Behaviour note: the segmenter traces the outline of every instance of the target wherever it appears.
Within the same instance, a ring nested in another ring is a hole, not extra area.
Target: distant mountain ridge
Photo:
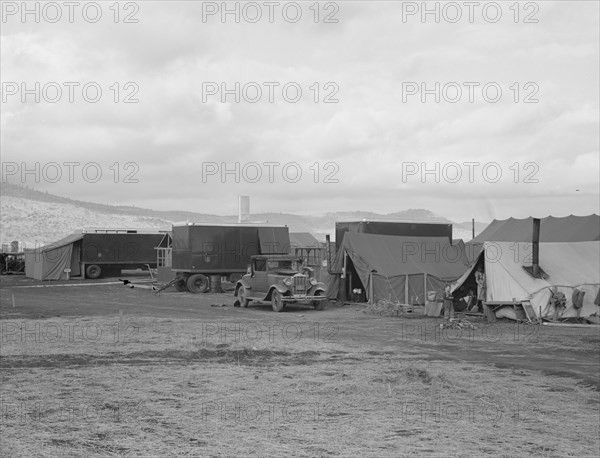
[[[170,229],[172,223],[182,221],[228,223],[237,222],[237,215],[219,215],[182,211],[164,211],[128,206],[117,206],[81,201],[55,195],[12,183],[2,182],[0,186],[1,205],[0,232],[2,241],[20,240],[26,242],[28,246],[49,243],[67,235],[80,228],[91,227],[118,228],[116,227]],[[251,215],[252,220],[287,225],[291,232],[309,232],[324,241],[326,234],[334,235],[335,221],[368,219],[375,220],[398,220],[453,224],[454,238],[471,239],[471,223],[458,224],[424,209],[409,209],[388,214],[381,214],[364,211],[351,211],[327,213],[323,215],[298,215],[282,213],[263,213]],[[476,233],[480,232],[487,224],[476,224]]]

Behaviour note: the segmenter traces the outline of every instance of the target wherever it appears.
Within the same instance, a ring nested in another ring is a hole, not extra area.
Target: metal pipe
[[[330,236],[328,233],[326,236],[326,245],[327,265],[327,270],[328,274],[332,275],[336,275],[336,273],[332,271],[331,258],[331,247],[330,249],[331,244],[330,240]]]
[[[533,224],[532,247],[532,271],[535,276],[539,275],[539,247],[540,231],[541,221],[537,218],[533,218]]]

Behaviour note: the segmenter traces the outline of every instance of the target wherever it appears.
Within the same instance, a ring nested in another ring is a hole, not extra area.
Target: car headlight
[[[293,279],[290,277],[288,277],[283,279],[283,283],[287,286],[291,286],[293,282]]]
[[[313,277],[314,278],[310,278],[310,284],[314,286],[319,282]]]

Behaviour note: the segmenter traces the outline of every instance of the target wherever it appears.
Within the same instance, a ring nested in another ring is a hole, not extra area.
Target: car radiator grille
[[[300,275],[293,277],[294,282],[293,283],[293,293],[296,295],[306,295],[308,290],[310,287],[309,277]]]

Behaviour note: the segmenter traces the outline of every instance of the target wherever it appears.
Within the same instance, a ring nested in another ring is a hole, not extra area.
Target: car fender
[[[309,291],[308,291],[310,295],[316,295],[314,294],[318,291],[322,291],[325,293],[327,289],[324,283],[320,282],[318,282],[318,283],[310,288]]]
[[[264,299],[266,301],[271,299],[272,293],[275,289],[276,290],[283,295],[285,295],[289,292],[289,288],[283,285],[277,284],[273,285],[271,285],[267,294]]]
[[[239,289],[242,285],[243,286],[248,290],[250,290],[252,289],[248,282],[243,279],[241,279],[236,283],[235,294],[234,292],[234,297],[237,297],[238,295]]]

